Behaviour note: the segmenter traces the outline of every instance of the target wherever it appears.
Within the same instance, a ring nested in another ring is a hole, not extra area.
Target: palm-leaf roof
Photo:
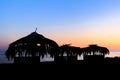
[[[34,32],[30,34],[29,35],[22,38],[18,40],[17,40],[9,45],[9,47],[7,51],[6,50],[6,55],[8,59],[10,58],[14,58],[16,55],[17,53],[19,56],[23,56],[23,54],[28,55],[32,55],[36,56],[38,54],[39,56],[43,56],[48,53],[49,54],[53,57],[56,53],[57,54],[59,46],[58,46],[56,42],[43,36],[43,35],[36,33],[38,32]]]

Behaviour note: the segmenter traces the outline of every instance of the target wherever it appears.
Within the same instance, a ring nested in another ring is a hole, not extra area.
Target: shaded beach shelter
[[[60,46],[60,53],[62,56],[65,52],[67,55],[68,56],[81,55],[81,48],[80,47],[70,46],[70,44],[67,44]]]
[[[77,60],[77,56],[80,55],[81,55],[81,51],[80,47],[70,46],[70,44],[66,44],[61,46],[60,47],[60,52],[56,59],[54,60],[59,59],[61,59],[58,61],[76,61]]]
[[[12,59],[13,59],[17,57],[18,59],[18,57],[22,57],[26,58],[31,57],[33,58],[37,56],[38,58],[39,56],[39,60],[40,62],[40,57],[44,57],[45,54],[50,54],[52,58],[53,56],[54,58],[54,54],[55,56],[58,52],[59,47],[56,42],[47,38],[42,35],[41,35],[36,32],[33,32],[27,36],[24,37],[18,40],[17,40],[9,45],[9,47],[7,51],[6,52],[6,57],[9,59],[7,60]]]
[[[104,55],[109,54],[109,50],[105,47],[103,47],[96,45],[89,45],[89,47],[81,48],[82,49],[82,53],[86,55]]]
[[[83,48],[82,47],[82,52],[84,56],[85,57],[83,58],[88,57],[90,56],[99,58],[100,57],[105,58],[103,57],[107,54],[109,54],[109,50],[105,47],[103,47],[96,45],[89,45],[89,47]]]
[[[89,45],[89,48],[88,46],[90,53],[91,51],[91,55],[93,52],[93,55],[98,55],[96,54],[100,55],[104,55],[109,54],[109,50],[105,47],[103,47],[96,45]]]

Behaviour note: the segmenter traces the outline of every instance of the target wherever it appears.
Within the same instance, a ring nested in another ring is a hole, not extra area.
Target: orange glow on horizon
[[[54,41],[55,41],[60,45],[67,44],[71,44],[73,46],[82,47],[80,48],[85,47],[86,47],[90,45],[91,44],[96,44],[100,46],[106,47],[111,51],[120,51],[120,38],[119,38],[115,36],[111,37],[113,36],[108,36],[102,35],[104,36],[97,36],[99,37],[91,36],[85,36],[81,37],[73,36],[69,37],[71,36],[67,37],[69,36],[65,37],[62,37],[54,39]]]
[[[53,40],[60,46],[64,44],[71,44],[73,46],[82,47],[80,48],[85,47],[86,47],[90,45],[91,44],[96,44],[100,46],[106,47],[111,51],[120,51],[120,37],[118,37],[115,35],[111,35],[111,36],[109,35],[105,36],[107,35],[100,36],[102,35],[98,36],[97,35],[99,34],[95,34],[91,36],[92,35],[87,34],[75,35],[77,33],[71,34],[67,33],[67,34],[60,35],[62,34],[52,35],[51,37],[51,33],[49,36],[48,34],[46,35],[43,34],[44,37],[45,35],[45,37]],[[6,40],[1,41],[0,46],[7,46],[11,43],[27,35],[17,35],[15,36],[10,36],[5,39]]]

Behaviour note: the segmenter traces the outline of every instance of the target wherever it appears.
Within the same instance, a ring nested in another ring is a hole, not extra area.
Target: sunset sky
[[[97,44],[101,46],[107,47],[111,51],[120,51],[120,0],[0,0],[0,49],[6,49],[10,43],[22,37],[26,36],[32,32],[34,32],[36,27],[38,28],[37,32],[42,35],[55,41],[60,45],[65,44],[69,44],[69,43],[74,46],[85,47],[89,45],[90,44]]]

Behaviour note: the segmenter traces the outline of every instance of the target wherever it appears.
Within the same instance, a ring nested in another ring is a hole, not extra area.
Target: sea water
[[[6,57],[5,55],[5,51],[0,51],[0,64],[9,63],[13,63],[13,61],[9,61]]]

